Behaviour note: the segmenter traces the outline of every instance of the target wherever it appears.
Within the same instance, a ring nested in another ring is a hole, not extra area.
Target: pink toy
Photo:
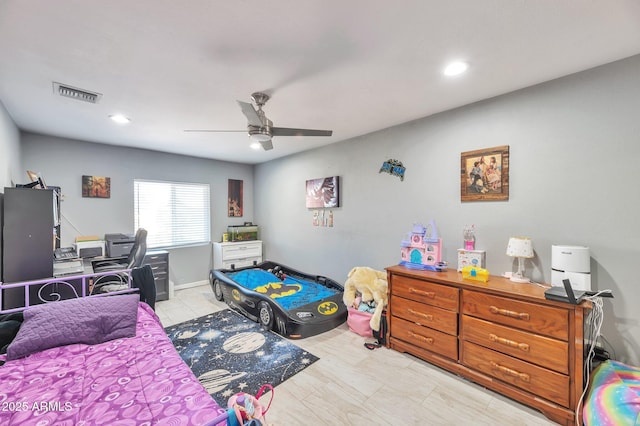
[[[402,262],[407,262],[413,264],[434,266],[441,262],[441,253],[442,241],[438,236],[433,219],[427,227],[417,223],[413,225],[413,229],[401,243],[401,258]]]

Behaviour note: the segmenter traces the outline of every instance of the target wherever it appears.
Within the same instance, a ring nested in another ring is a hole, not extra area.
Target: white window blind
[[[208,184],[186,183],[134,180],[134,215],[135,229],[144,228],[148,231],[147,244],[149,248],[172,247],[210,243],[210,188]]]

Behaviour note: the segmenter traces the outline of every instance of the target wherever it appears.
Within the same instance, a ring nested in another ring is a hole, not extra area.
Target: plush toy
[[[343,301],[346,306],[358,309],[358,305],[355,305],[357,295],[359,294],[363,302],[374,301],[376,306],[370,322],[371,330],[379,330],[382,312],[387,303],[387,293],[388,285],[386,272],[375,270],[369,267],[354,267],[349,273],[344,286]]]

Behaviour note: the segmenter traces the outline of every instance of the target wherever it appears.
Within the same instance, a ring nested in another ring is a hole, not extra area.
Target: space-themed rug
[[[229,309],[225,309],[205,316],[164,328],[180,355],[206,389],[220,405],[226,405],[228,398],[241,391],[255,396],[262,384],[270,384],[274,387],[301,371],[319,359],[319,358],[291,343],[277,334],[266,330],[260,325]]]

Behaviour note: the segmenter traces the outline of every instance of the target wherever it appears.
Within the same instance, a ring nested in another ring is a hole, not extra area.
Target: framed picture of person
[[[461,153],[461,202],[474,201],[484,201],[509,200],[509,146],[499,146],[495,147],[464,152]]]

